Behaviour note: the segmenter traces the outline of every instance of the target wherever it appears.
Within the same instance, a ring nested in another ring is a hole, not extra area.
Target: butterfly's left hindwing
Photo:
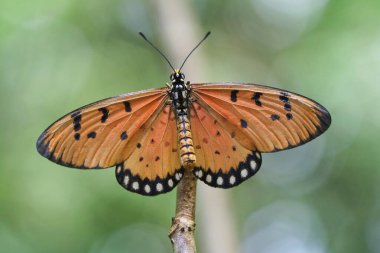
[[[191,114],[190,120],[193,134],[194,145],[196,157],[196,163],[193,169],[194,175],[207,184],[214,187],[225,188],[235,187],[252,176],[258,171],[261,165],[261,154],[246,147],[237,140],[235,131],[226,127],[225,122],[219,121],[210,114],[195,100],[190,110]]]
[[[144,134],[145,129],[149,127],[164,108],[167,97],[167,93],[165,88],[161,88],[127,94],[103,100],[78,109],[58,120],[42,133],[37,142],[37,149],[39,153],[54,162],[67,166],[77,168],[105,168],[114,166],[123,162],[129,157]]]

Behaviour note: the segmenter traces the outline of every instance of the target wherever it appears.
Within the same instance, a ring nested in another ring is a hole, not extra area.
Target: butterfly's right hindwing
[[[128,190],[134,192],[144,195],[155,195],[171,191],[178,183],[182,179],[184,169],[181,165],[180,160],[176,127],[176,120],[171,105],[166,105],[150,127],[146,129],[144,136],[142,136],[136,146],[136,148],[131,154],[128,159],[121,164],[116,169],[116,176],[119,184]]]

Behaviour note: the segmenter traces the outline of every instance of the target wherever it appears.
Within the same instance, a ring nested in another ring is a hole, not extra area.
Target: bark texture
[[[181,181],[177,187],[177,195],[176,214],[174,218],[172,219],[172,223],[169,234],[170,239],[173,245],[174,253],[196,253],[196,246],[194,237],[195,227],[195,216],[196,194],[196,185],[197,181],[195,177],[192,173],[190,169],[186,169],[183,177]]]

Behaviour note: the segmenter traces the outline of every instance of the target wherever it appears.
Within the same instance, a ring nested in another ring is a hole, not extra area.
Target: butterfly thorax
[[[190,95],[191,90],[187,87],[187,85],[182,82],[183,83],[178,83],[174,84],[170,92],[170,96],[173,104],[173,109],[176,111],[177,115],[183,115],[188,113],[188,107],[189,103],[188,103]]]
[[[192,167],[195,163],[196,159],[193,145],[190,122],[188,117],[189,113],[189,104],[191,89],[189,82],[185,83],[184,79],[185,75],[177,70],[170,76],[171,82],[169,94],[172,103],[173,109],[176,115],[177,127],[178,144],[180,152],[180,158],[182,166],[187,167]]]

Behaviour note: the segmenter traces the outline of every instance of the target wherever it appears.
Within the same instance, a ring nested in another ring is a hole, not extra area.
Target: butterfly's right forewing
[[[139,92],[131,93],[107,99],[82,107],[63,117],[53,124],[41,134],[37,142],[37,148],[40,154],[52,161],[67,166],[77,168],[105,168],[114,166],[123,162],[129,157],[144,134],[147,127],[148,129],[157,116],[164,108],[167,97],[167,92],[165,88],[160,88]]]

